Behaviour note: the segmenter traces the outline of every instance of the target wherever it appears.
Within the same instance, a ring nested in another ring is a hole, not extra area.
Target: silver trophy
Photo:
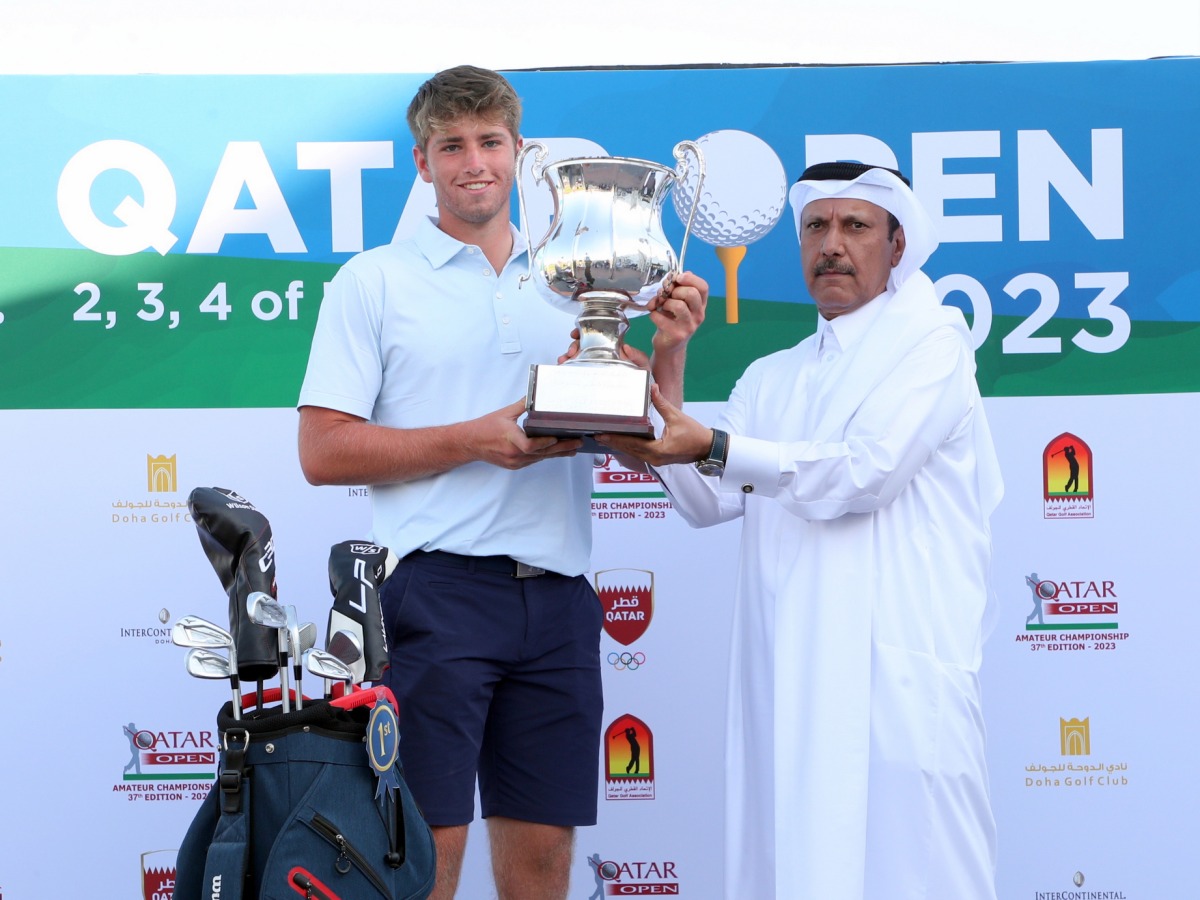
[[[613,157],[574,158],[543,165],[549,149],[535,140],[524,146],[516,160],[519,204],[525,237],[530,244],[529,269],[521,284],[532,279],[542,297],[560,309],[576,314],[580,348],[577,356],[562,365],[545,364],[531,366],[525,425],[526,434],[576,437],[608,432],[653,437],[654,430],[649,415],[649,373],[623,358],[622,347],[629,316],[644,313],[651,302],[681,270],[695,210],[688,217],[678,259],[662,231],[662,207],[673,184],[688,175],[687,150],[696,158],[694,177],[704,180],[704,158],[696,143],[684,140],[674,147],[676,170],[647,160]],[[526,156],[536,153],[532,170],[535,186],[545,181],[553,194],[554,214],[548,233],[535,246],[531,240],[521,177]]]

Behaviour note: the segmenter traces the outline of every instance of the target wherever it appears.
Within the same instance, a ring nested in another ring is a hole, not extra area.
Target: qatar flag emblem
[[[644,634],[649,626],[653,614],[654,600],[654,575],[650,570],[630,569],[608,569],[595,572],[594,580],[595,588],[601,602],[604,616],[604,630],[615,640],[624,645],[630,645]]]

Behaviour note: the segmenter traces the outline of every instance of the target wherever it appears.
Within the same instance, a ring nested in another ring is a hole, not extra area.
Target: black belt
[[[440,565],[448,566],[473,571],[482,571],[495,572],[518,578],[536,577],[548,573],[545,569],[523,563],[506,556],[469,556],[436,550],[434,551],[415,551],[409,556],[417,558],[423,558]]]

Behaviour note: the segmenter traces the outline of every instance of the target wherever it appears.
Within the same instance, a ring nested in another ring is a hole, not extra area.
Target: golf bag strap
[[[250,854],[250,830],[251,800],[245,756],[249,735],[244,730],[225,733],[224,765],[220,774],[221,810],[206,857],[202,896],[218,897],[222,900],[243,900]]]
[[[245,755],[249,740],[249,734],[246,730],[227,731],[224,736],[225,746],[223,757],[224,764],[219,776],[219,783],[222,800],[222,814],[235,814],[241,811],[244,798],[248,792],[243,790],[243,782],[246,775]]]

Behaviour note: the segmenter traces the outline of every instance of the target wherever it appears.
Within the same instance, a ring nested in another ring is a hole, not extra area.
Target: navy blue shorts
[[[439,827],[472,822],[477,776],[483,816],[502,816],[541,824],[584,826],[596,823],[600,737],[603,706],[599,654],[603,610],[587,578],[549,573],[526,579],[492,571],[469,571],[447,565],[435,556],[416,553],[404,558],[381,588],[381,601],[389,638],[390,664],[384,679],[399,701],[400,753],[405,778],[428,823]]]

